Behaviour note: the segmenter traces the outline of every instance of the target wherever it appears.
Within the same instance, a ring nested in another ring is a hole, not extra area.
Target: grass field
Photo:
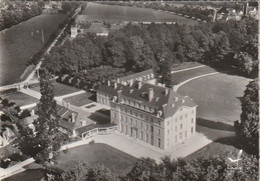
[[[9,100],[9,102],[15,102],[17,106],[21,106],[30,104],[38,102],[38,99],[35,98],[20,92],[14,94],[12,94],[5,96],[2,97]]]
[[[60,96],[68,94],[79,91],[81,90],[74,87],[59,83],[55,82],[54,84],[53,82],[54,88],[54,96]],[[40,88],[39,86],[37,87],[30,88],[38,92],[40,92]]]
[[[180,83],[191,78],[202,75],[210,73],[216,72],[216,70],[210,67],[206,66],[204,67],[202,67],[193,69],[180,72],[177,72],[173,74],[173,78],[175,82]]]
[[[239,99],[243,96],[243,93],[246,87],[250,80],[246,78],[238,76],[231,75],[220,73],[221,74],[212,75],[194,80],[185,84],[178,89],[178,92],[183,95],[187,95],[192,98],[193,98],[194,102],[198,105],[197,112],[197,117],[202,118],[208,120],[218,121],[233,125],[233,122],[240,118],[241,110],[241,103]]]
[[[82,94],[81,94],[69,97],[64,99],[65,102],[69,102],[73,105],[77,106],[81,106],[94,102],[88,98],[94,97],[93,96],[93,94],[89,93],[84,93]]]
[[[85,162],[90,166],[92,167],[98,164],[102,164],[107,168],[109,168],[112,172],[113,173],[119,175],[123,175],[130,171],[133,165],[137,160],[136,158],[127,154],[107,145],[99,143],[94,143],[96,144],[90,144],[77,147],[70,149],[69,149],[67,153],[61,153],[57,158],[57,166],[62,169],[67,170],[73,167],[77,164],[81,162]]]
[[[183,17],[164,12],[154,10],[150,9],[133,7],[110,5],[101,4],[89,2],[87,8],[84,10],[82,14],[88,15],[88,20],[110,21],[143,21],[162,22],[166,21],[173,22],[179,22],[179,24],[197,24],[197,21]]]
[[[33,55],[37,53],[42,48],[45,43],[42,42],[42,35],[41,31],[43,30],[45,42],[46,42],[53,32],[57,29],[59,24],[67,17],[63,14],[42,14],[27,21],[23,22],[8,29],[0,32],[0,70],[1,74],[0,85],[4,85],[14,83],[18,81],[20,76],[21,76],[26,68],[27,63]]]

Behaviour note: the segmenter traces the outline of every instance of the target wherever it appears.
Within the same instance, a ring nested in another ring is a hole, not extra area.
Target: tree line
[[[207,23],[201,23],[195,26],[187,25],[169,25],[165,24],[137,25],[129,24],[119,30],[111,32],[108,37],[99,37],[94,34],[89,33],[78,37],[70,41],[66,41],[63,45],[53,48],[49,55],[45,56],[44,66],[51,72],[57,75],[62,74],[69,74],[73,77],[78,77],[87,81],[92,78],[86,75],[92,68],[96,68],[102,66],[109,66],[116,69],[103,70],[107,72],[111,70],[114,77],[120,73],[137,72],[152,68],[159,70],[159,72],[164,72],[159,68],[168,66],[161,66],[163,59],[168,65],[177,64],[183,62],[200,62],[217,68],[221,71],[228,70],[234,71],[238,74],[254,78],[257,77],[258,67],[257,30],[258,21],[251,18],[245,18],[240,21],[227,21]],[[104,75],[95,75],[101,72],[93,72],[92,77],[101,76],[99,80],[110,79],[110,76]]]
[[[15,3],[6,1],[8,2],[3,3],[6,8],[4,9],[2,8],[0,12],[0,31],[10,27],[19,23],[27,20],[42,13],[42,8],[44,4],[40,2],[20,2],[16,1]]]

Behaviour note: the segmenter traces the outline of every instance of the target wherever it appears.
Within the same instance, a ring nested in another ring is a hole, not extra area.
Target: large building
[[[170,148],[176,144],[184,141],[192,135],[195,134],[196,126],[196,105],[190,97],[180,95],[171,89],[143,82],[132,77],[131,81],[126,80],[122,81],[118,80],[113,82],[109,81],[106,85],[102,85],[97,92],[97,102],[104,104],[109,105],[111,109],[110,114],[111,123],[114,123],[118,125],[118,129],[121,133],[126,134],[162,149],[166,149]]]

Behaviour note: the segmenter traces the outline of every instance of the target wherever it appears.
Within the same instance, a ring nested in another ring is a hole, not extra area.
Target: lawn
[[[17,25],[15,25],[10,28],[0,32],[0,67],[1,76],[0,85],[4,85],[14,83],[18,81],[20,76],[21,76],[26,68],[26,65],[32,56],[38,52],[39,52],[53,32],[57,29],[59,24],[65,20],[66,15],[62,14],[42,14],[27,21],[22,22]],[[43,31],[45,42],[42,42],[42,31]]]
[[[60,96],[68,94],[79,91],[81,90],[74,87],[63,84],[56,82],[54,84],[53,82],[54,88],[54,96]],[[38,92],[40,92],[40,87],[39,86],[31,88],[32,89]]]
[[[67,153],[61,152],[57,158],[57,162],[56,166],[62,169],[67,170],[73,167],[77,164],[81,162],[85,162],[90,166],[92,167],[97,165],[98,164],[102,164],[107,168],[109,168],[112,172],[113,173],[117,175],[124,175],[130,171],[133,165],[137,160],[136,158],[125,153],[105,144],[97,143],[93,144],[90,144],[77,147],[70,149],[69,149]]]
[[[188,79],[198,76],[210,73],[216,72],[216,70],[210,67],[206,66],[202,67],[189,70],[178,72],[172,74],[173,76],[174,81],[178,83],[182,82]]]
[[[178,89],[178,93],[191,97],[198,106],[197,111],[197,117],[202,118],[208,120],[218,121],[233,125],[234,121],[238,120],[240,118],[241,110],[241,104],[240,99],[242,96],[247,84],[249,83],[250,79],[245,78],[240,76],[228,75],[229,74],[219,73],[221,74],[212,75],[193,80],[182,86]]]
[[[188,68],[190,68],[203,65],[203,64],[196,62],[183,62],[183,63],[175,65],[172,66],[172,69],[173,71],[180,70]]]
[[[192,20],[187,18],[160,11],[144,8],[130,7],[124,6],[108,5],[89,2],[87,8],[81,13],[88,16],[88,20],[110,21],[143,21],[162,22],[166,21],[173,22],[179,22],[179,24],[197,24],[197,21]]]
[[[12,94],[8,95],[2,97],[5,99],[8,99],[10,103],[11,102],[15,102],[17,106],[21,106],[30,104],[38,102],[38,99],[35,98],[20,92]]]
[[[73,105],[77,106],[81,106],[94,102],[88,98],[90,98],[94,95],[93,94],[86,92],[88,93],[85,93],[69,97],[64,99],[65,102],[69,102]]]

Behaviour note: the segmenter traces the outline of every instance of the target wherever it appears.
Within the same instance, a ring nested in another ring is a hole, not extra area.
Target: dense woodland
[[[79,36],[73,40],[67,41],[61,46],[53,48],[50,54],[45,57],[44,65],[52,73],[58,75],[68,74],[73,77],[85,82],[95,78],[94,82],[102,82],[123,73],[137,72],[151,68],[164,72],[159,68],[168,66],[160,66],[165,62],[169,65],[177,64],[183,62],[200,62],[214,67],[222,71],[232,71],[237,74],[255,78],[258,71],[258,58],[257,60],[258,51],[257,47],[258,41],[257,37],[258,29],[257,30],[258,21],[251,18],[244,18],[240,21],[226,21],[207,23],[201,23],[195,26],[183,25],[168,25],[164,24],[160,25],[156,24],[146,25],[134,25],[130,24],[119,30],[110,33],[108,37],[98,37],[93,34],[88,34]],[[88,76],[90,70],[101,66],[103,71],[94,71]],[[91,84],[85,84],[90,88],[96,87]],[[112,75],[104,74],[105,72]]]
[[[202,157],[192,160],[186,161],[188,160],[182,159],[172,160],[168,157],[163,158],[160,164],[149,158],[142,158],[137,161],[130,172],[125,176],[118,177],[113,174],[106,168],[100,165],[93,168],[89,167],[87,163],[83,163],[78,165],[74,168],[70,170],[65,171],[60,171],[53,169],[49,171],[44,180],[52,181],[72,181],[77,180],[81,181],[86,180],[126,181],[185,181],[189,180],[196,181],[220,181],[218,180],[226,181],[233,180],[254,181],[258,180],[258,162],[256,158],[252,157],[245,157],[240,165],[241,169],[233,169],[235,168],[234,164],[233,166],[228,164],[225,158],[213,155],[209,157]]]
[[[10,27],[19,23],[27,20],[42,13],[42,8],[44,4],[43,3],[33,2],[20,2],[16,1],[15,3],[11,2],[5,2],[6,9],[1,9],[0,14],[0,31]]]

